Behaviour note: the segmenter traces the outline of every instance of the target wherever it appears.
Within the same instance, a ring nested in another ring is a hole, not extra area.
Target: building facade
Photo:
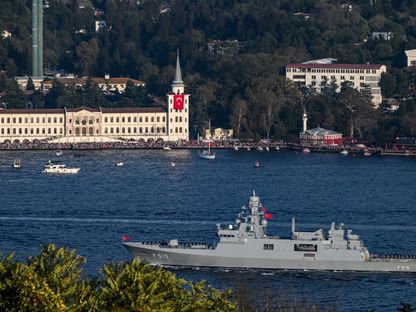
[[[407,67],[416,66],[416,49],[412,50],[406,50],[405,52],[407,59]]]
[[[307,63],[299,63],[297,64],[288,64],[286,67],[286,77],[291,80],[300,85],[309,86],[315,89],[319,92],[322,84],[335,81],[338,86],[337,91],[339,92],[341,88],[341,84],[346,81],[350,82],[353,87],[359,91],[364,90],[367,86],[371,89],[372,102],[376,108],[382,103],[381,89],[379,84],[382,73],[386,72],[386,65],[356,64],[329,64]]]
[[[178,54],[176,64],[175,78],[172,84],[172,90],[167,96],[167,107],[127,108],[95,108],[83,107],[72,109],[0,109],[0,143],[7,142],[32,142],[37,141],[71,143],[84,142],[106,142],[132,140],[156,140],[161,139],[168,141],[189,140],[189,94],[185,94],[185,86],[182,80],[180,64]]]
[[[338,145],[342,145],[342,134],[334,131],[318,127],[311,129],[307,130],[300,133],[300,142],[302,145],[325,146]]]

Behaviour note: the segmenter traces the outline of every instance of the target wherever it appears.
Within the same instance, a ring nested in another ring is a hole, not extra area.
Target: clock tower
[[[179,49],[177,55],[175,73],[174,79],[172,85],[172,92],[169,94],[167,94],[168,99],[167,110],[167,124],[168,136],[170,141],[184,140],[189,141],[189,135],[189,94],[185,94],[185,86],[182,80],[181,67],[180,68]]]

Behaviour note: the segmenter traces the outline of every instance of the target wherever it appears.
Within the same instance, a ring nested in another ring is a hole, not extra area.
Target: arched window
[[[179,122],[182,122],[182,117],[179,117]]]
[[[139,133],[143,133],[143,131],[142,127],[139,127]]]
[[[176,115],[175,120],[175,122],[178,122],[178,117]]]
[[[179,133],[182,133],[182,127],[179,128]]]
[[[178,127],[175,127],[175,133],[178,133]]]
[[[113,128],[110,128],[110,133],[113,134],[114,132]]]
[[[148,127],[145,127],[145,133],[148,133]]]

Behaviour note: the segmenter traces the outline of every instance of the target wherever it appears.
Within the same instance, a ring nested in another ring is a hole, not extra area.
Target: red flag
[[[129,240],[129,239],[128,235],[123,235],[122,237],[122,241],[125,242]]]
[[[262,209],[262,212],[266,212],[267,211],[266,207],[262,207],[261,211]]]
[[[184,94],[176,94],[178,95],[174,95],[174,107],[172,107],[176,110],[183,110],[184,108]]]
[[[266,213],[265,215],[264,213],[264,218],[267,219],[271,219],[272,218],[272,214],[268,213]]]

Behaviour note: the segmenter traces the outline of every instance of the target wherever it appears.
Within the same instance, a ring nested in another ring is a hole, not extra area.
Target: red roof
[[[167,111],[164,108],[160,107],[130,107],[128,108],[102,108],[102,113],[163,113]],[[0,109],[0,114],[60,114],[64,114],[64,109],[55,108],[53,109]],[[70,112],[78,112],[82,110],[86,110],[92,112],[100,112],[99,108],[80,107],[76,108],[68,108],[67,111]]]
[[[64,109],[0,109],[0,114],[45,114],[47,113],[51,114],[55,114],[64,113]]]
[[[291,63],[293,64],[288,64],[287,63],[286,68],[301,68],[305,69],[314,68],[338,69],[379,69],[384,65],[378,64],[317,64],[309,63],[311,64],[295,63]]]
[[[137,107],[135,108],[102,108],[103,113],[164,113],[167,111],[166,110],[160,107]]]

